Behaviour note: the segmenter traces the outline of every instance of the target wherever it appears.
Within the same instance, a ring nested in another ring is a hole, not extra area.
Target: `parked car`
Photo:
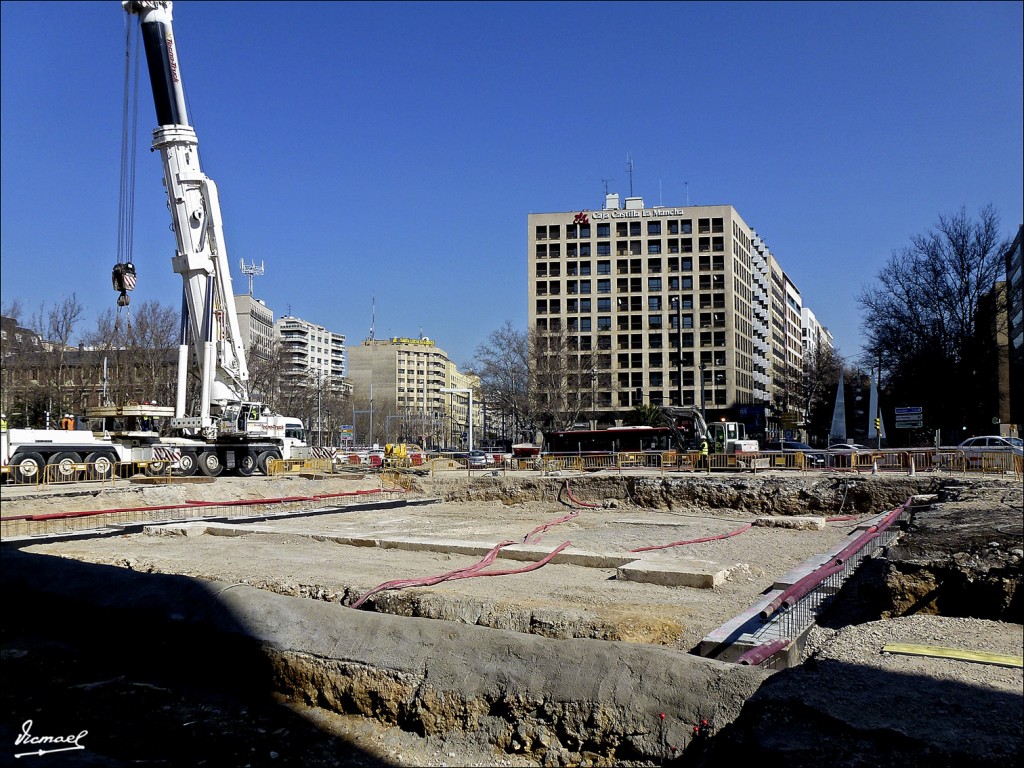
[[[992,469],[1000,468],[1007,469],[1013,468],[1011,456],[1021,456],[1024,451],[1024,442],[1020,438],[997,436],[976,436],[963,441],[957,446],[957,450],[962,451],[965,457],[969,463],[976,466],[982,463],[982,458],[986,457],[986,464],[993,464]]]
[[[838,453],[871,453],[872,449],[864,445],[852,443],[837,443],[829,446],[828,451]]]
[[[764,452],[803,453],[805,462],[810,466],[823,467],[827,462],[825,454],[805,443],[795,441],[786,440],[782,441],[767,442],[761,449]]]
[[[485,467],[488,463],[488,456],[483,451],[477,450],[473,450],[468,453],[469,467]]]
[[[486,467],[488,462],[486,454],[482,451],[478,450],[470,451],[459,451],[452,454],[453,458],[465,461],[469,467],[475,468]]]
[[[872,449],[864,445],[853,443],[839,443],[828,446],[828,458],[831,466],[842,467],[850,467],[855,460],[853,457],[863,454],[868,455],[872,453]]]

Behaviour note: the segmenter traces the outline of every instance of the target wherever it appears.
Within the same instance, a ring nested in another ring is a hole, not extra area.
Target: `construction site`
[[[117,481],[100,487],[3,487],[3,575],[13,617],[4,628],[4,741],[89,732],[63,760],[74,765],[727,765],[741,758],[786,765],[1011,765],[1022,757],[1022,488],[1016,474],[785,472],[666,473],[639,468],[581,473],[474,471],[307,473],[270,477]],[[29,749],[9,746],[5,759]]]

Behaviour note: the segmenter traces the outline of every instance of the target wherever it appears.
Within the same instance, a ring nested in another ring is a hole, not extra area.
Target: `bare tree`
[[[988,389],[989,345],[985,342],[992,328],[978,328],[978,310],[983,297],[991,292],[1002,271],[1002,257],[1010,242],[999,235],[999,218],[992,205],[982,208],[977,219],[970,219],[963,209],[951,216],[940,215],[935,230],[912,237],[910,246],[894,252],[873,286],[864,289],[859,297],[864,307],[864,324],[868,339],[865,349],[865,366],[879,365],[885,373],[885,382],[896,401],[925,407],[926,422],[950,432],[983,429],[988,406],[979,401],[979,394]]]
[[[528,334],[515,328],[509,320],[504,325],[490,334],[487,341],[477,347],[474,359],[474,372],[479,376],[481,384],[481,399],[508,421],[513,439],[533,438],[533,433],[528,434],[534,421],[529,395],[530,365],[530,340]]]
[[[827,444],[834,407],[834,401],[839,379],[843,370],[843,359],[833,348],[825,346],[816,346],[804,359],[801,408],[805,418],[805,428],[812,445]]]
[[[44,354],[39,354],[35,410],[44,414],[46,419],[56,419],[58,412],[76,412],[80,404],[80,396],[73,390],[82,384],[81,380],[76,382],[68,369],[68,355],[72,350],[71,344],[79,322],[84,312],[84,308],[77,299],[76,293],[72,293],[69,297],[63,297],[60,301],[48,308],[43,303],[32,319],[33,329],[43,337]]]
[[[538,419],[555,430],[567,429],[577,422],[583,414],[591,410],[592,390],[592,377],[596,361],[595,353],[591,350],[580,350],[573,345],[572,338],[563,330],[550,330],[544,331],[535,329],[530,335],[530,359],[531,363],[530,394]]]

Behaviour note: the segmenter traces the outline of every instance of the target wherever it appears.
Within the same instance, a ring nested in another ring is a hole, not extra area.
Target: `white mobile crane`
[[[117,462],[145,462],[151,471],[163,472],[170,463],[177,474],[217,476],[226,470],[248,477],[257,469],[265,473],[269,459],[294,457],[307,454],[303,425],[299,419],[276,415],[248,397],[248,370],[236,312],[216,184],[200,170],[196,133],[188,122],[180,68],[172,28],[172,2],[156,0],[122,0],[124,12],[139,19],[158,122],[152,148],[162,156],[165,186],[177,245],[171,266],[183,279],[181,331],[178,359],[176,401],[173,409],[151,405],[105,406],[86,409],[86,419],[92,419],[96,430],[69,430],[5,429],[0,439],[0,463],[18,482],[34,482],[48,465],[58,465],[57,479],[71,480],[86,472],[97,478],[111,476]],[[118,306],[127,306],[136,275],[132,263],[120,263],[114,266],[113,283],[120,294]],[[191,363],[199,370],[200,396],[198,415],[186,415],[186,386]],[[169,429],[163,435],[152,429],[152,420],[169,417]]]
[[[151,148],[162,155],[164,180],[177,248],[171,266],[183,279],[181,338],[179,347],[176,401],[170,427],[184,437],[174,444],[181,452],[176,464],[181,473],[190,474],[197,468],[206,475],[217,475],[226,468],[248,476],[258,467],[264,472],[268,458],[287,458],[304,446],[301,421],[273,414],[248,397],[248,370],[234,301],[216,184],[201,171],[195,131],[188,123],[180,66],[172,28],[172,2],[157,0],[123,0],[124,11],[139,18],[158,123]],[[198,415],[186,416],[186,386],[190,355],[200,374],[200,399]]]

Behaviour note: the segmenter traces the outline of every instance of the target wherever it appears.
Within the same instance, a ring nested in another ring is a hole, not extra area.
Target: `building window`
[[[599,223],[597,226],[597,238],[606,238],[610,237],[610,223]]]
[[[610,316],[599,316],[597,320],[597,327],[599,331],[610,331],[612,327],[612,324]],[[608,341],[609,347],[600,346],[604,341],[603,339],[599,341],[599,348],[610,348],[610,338]]]
[[[611,264],[609,260],[599,260],[597,263],[597,274],[602,275],[611,275]]]
[[[660,221],[648,221],[647,234],[650,236],[656,236],[661,235],[662,231],[662,226]]]

